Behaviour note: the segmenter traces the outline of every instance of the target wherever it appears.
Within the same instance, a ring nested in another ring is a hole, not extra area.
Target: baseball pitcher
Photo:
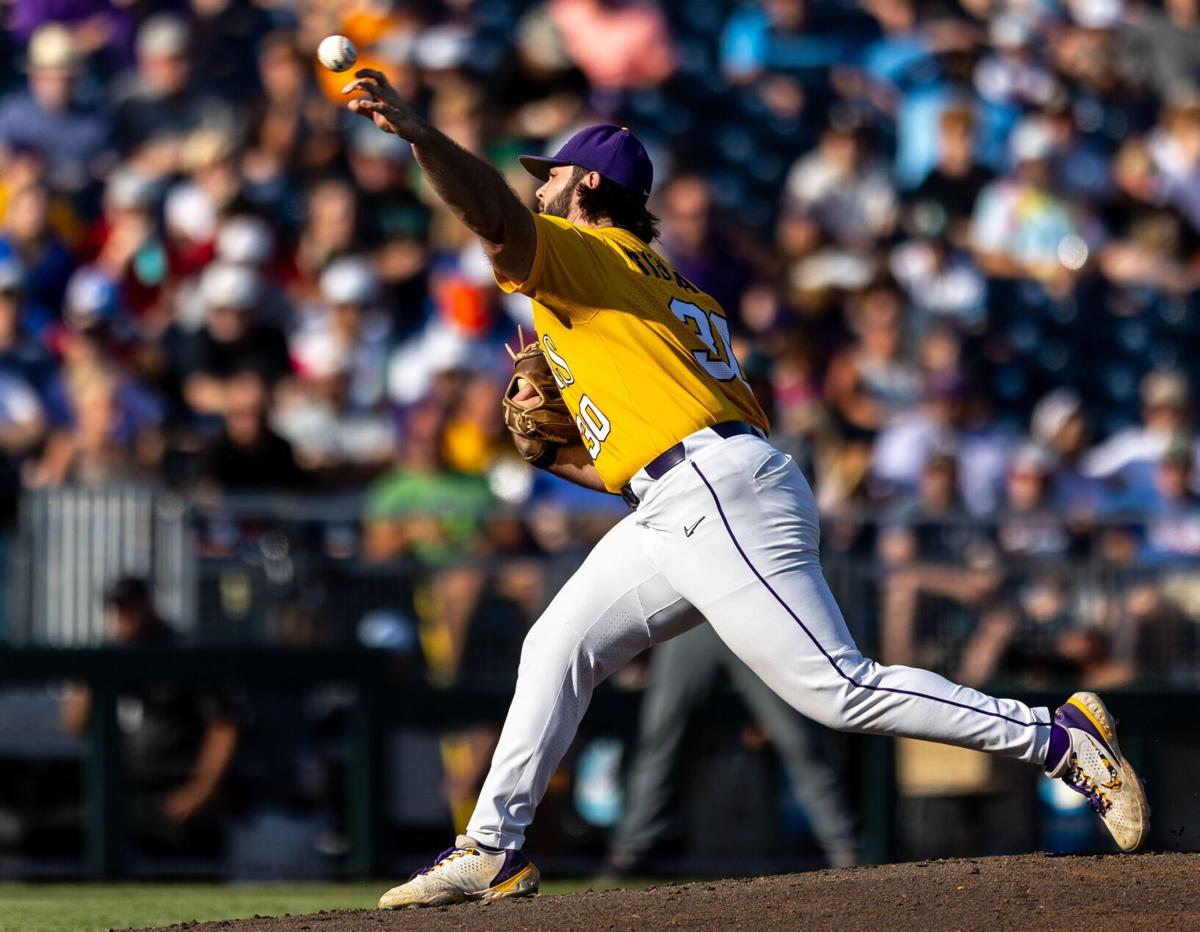
[[[1085,796],[1123,850],[1137,849],[1147,835],[1150,816],[1141,783],[1119,749],[1113,717],[1093,693],[1076,693],[1054,712],[958,686],[926,670],[877,664],[858,651],[820,570],[818,518],[812,493],[799,468],[767,441],[769,426],[732,352],[728,322],[718,303],[677,272],[652,248],[656,221],[646,209],[653,168],[642,144],[626,129],[602,124],[580,131],[553,158],[521,157],[524,167],[541,180],[536,215],[521,204],[497,170],[461,148],[410,109],[379,71],[362,69],[344,91],[360,94],[348,108],[408,141],[433,190],[480,239],[502,289],[531,297],[539,352],[522,353],[506,401],[506,418],[520,452],[535,465],[583,486],[623,495],[633,510],[604,537],[534,625],[524,643],[514,698],[467,833],[426,868],[382,896],[380,907],[424,906],[533,893],[539,885],[538,871],[522,850],[526,828],[599,683],[645,648],[681,632],[699,612],[736,655],[797,711],[834,729],[920,738],[1018,758],[1045,769]]]

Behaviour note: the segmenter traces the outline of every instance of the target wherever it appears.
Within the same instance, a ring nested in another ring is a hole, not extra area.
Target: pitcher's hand
[[[346,95],[359,90],[368,96],[350,100],[347,107],[350,111],[372,119],[376,126],[384,132],[394,134],[414,143],[426,124],[413,109],[404,101],[382,72],[373,69],[363,68],[355,72],[356,79],[345,86],[341,92]]]

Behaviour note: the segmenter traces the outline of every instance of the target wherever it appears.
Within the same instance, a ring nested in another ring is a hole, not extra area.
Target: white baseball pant
[[[919,738],[1000,754],[1042,765],[1048,749],[1051,720],[1048,710],[986,695],[924,670],[877,664],[858,651],[820,569],[818,515],[809,485],[792,459],[752,434],[724,439],[706,428],[684,440],[688,458],[655,482],[641,472],[630,482],[640,506],[607,533],[526,635],[515,693],[467,834],[487,846],[519,848],[549,781],[572,741],[596,685],[652,644],[666,640],[695,623],[695,614],[681,611],[683,601],[696,607],[730,649],[787,702],[807,717],[838,730]]]

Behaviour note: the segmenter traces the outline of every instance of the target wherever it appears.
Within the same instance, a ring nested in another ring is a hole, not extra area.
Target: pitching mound
[[[1200,854],[1147,854],[1080,857],[1037,855],[912,863],[792,875],[662,886],[636,891],[613,891],[519,899],[399,912],[358,911],[185,925],[187,929],[232,932],[390,932],[457,930],[507,932],[675,929],[707,929],[900,930],[1000,930],[1061,929],[1073,932],[1099,924],[1107,929],[1126,928],[1183,929],[1200,927]]]

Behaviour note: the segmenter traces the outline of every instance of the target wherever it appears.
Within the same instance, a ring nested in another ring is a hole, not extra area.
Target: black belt
[[[642,469],[650,479],[657,481],[686,459],[686,452],[684,442],[680,441],[650,461]],[[763,438],[763,431],[745,422],[739,421],[728,421],[712,425],[709,429],[726,439],[742,435],[754,435]],[[633,491],[629,483],[621,488],[621,496],[631,509],[636,509],[640,501]]]

